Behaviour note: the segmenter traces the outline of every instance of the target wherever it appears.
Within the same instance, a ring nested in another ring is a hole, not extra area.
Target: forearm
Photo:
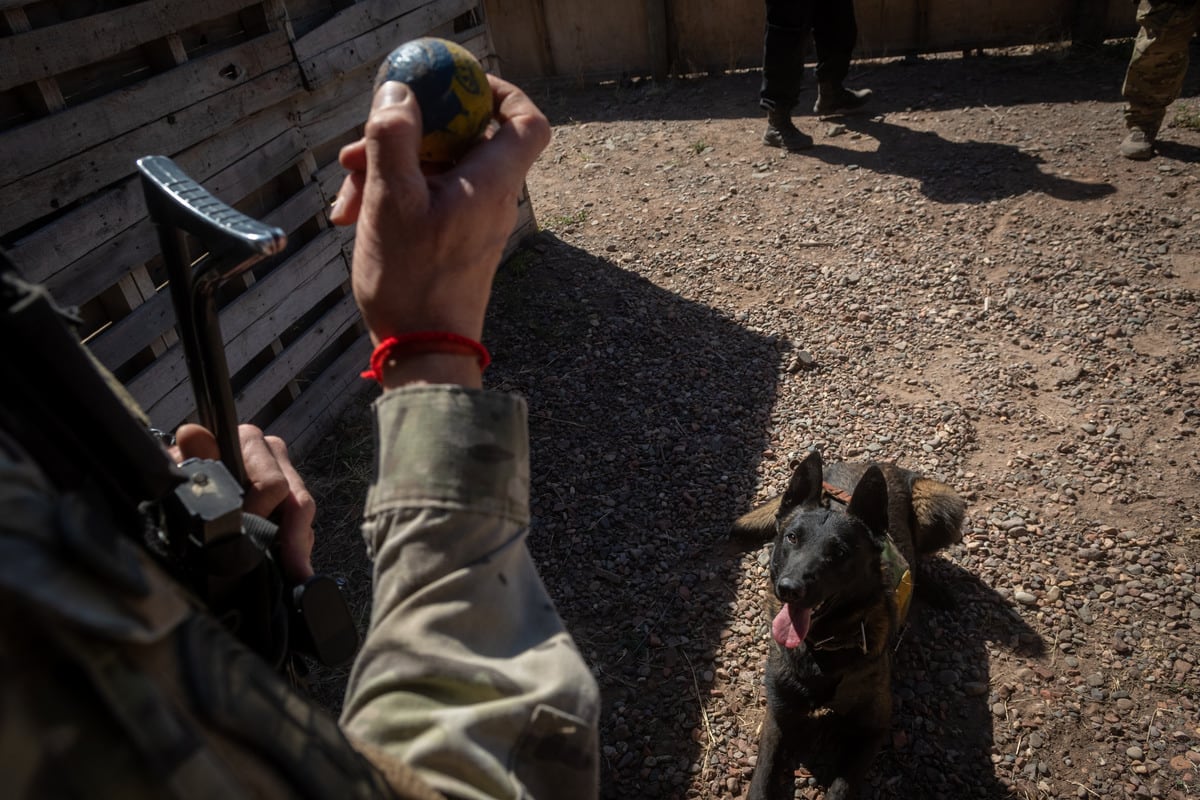
[[[442,386],[422,386],[387,392],[376,404],[380,451],[379,474],[369,496],[364,534],[375,561],[371,629],[351,676],[342,721],[348,731],[414,768],[432,785],[452,797],[593,796],[597,793],[596,686],[546,593],[524,543],[528,522],[528,445],[524,402],[513,396]]]

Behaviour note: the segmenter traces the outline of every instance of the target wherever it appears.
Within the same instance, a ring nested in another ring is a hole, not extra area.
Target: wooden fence
[[[503,74],[516,81],[547,78],[589,80],[628,76],[696,73],[760,67],[765,11],[763,0],[483,0]],[[859,28],[858,57],[871,57],[1060,41],[1083,37],[1093,40],[1133,33],[1134,4],[1127,0],[854,0]]]
[[[287,231],[289,248],[222,289],[220,314],[240,417],[281,435],[300,453],[313,445],[356,391],[369,348],[348,284],[353,230],[333,228],[326,214],[344,174],[336,160],[339,147],[360,135],[375,71],[385,54],[400,43],[425,34],[461,41],[495,72],[496,60],[478,0],[22,0],[0,0],[0,241],[28,279],[45,283],[60,302],[79,307],[90,349],[125,383],[159,428],[171,430],[193,413],[193,401],[154,229],[147,219],[134,159],[147,154],[168,155],[225,202]],[[526,197],[516,238],[535,226]]]

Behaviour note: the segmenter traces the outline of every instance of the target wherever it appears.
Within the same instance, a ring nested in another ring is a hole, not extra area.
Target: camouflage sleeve
[[[527,550],[529,475],[526,406],[521,397],[440,385],[389,391],[377,401],[378,474],[368,496],[363,536],[374,561],[374,595],[370,631],[352,671],[341,724],[351,734],[413,767],[429,784],[453,798],[595,797],[598,793],[598,686],[553,606]]]

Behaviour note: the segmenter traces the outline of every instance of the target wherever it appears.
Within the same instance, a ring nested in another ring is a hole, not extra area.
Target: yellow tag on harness
[[[913,591],[913,584],[911,570],[906,569],[901,576],[895,590],[895,600],[897,611],[898,619],[901,623],[906,619]]]
[[[885,542],[881,558],[881,565],[886,580],[894,581],[894,600],[897,613],[897,621],[902,624],[906,619],[913,591],[913,577],[907,562],[889,535]]]

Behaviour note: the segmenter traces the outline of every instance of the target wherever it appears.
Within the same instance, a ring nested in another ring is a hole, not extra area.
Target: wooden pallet
[[[134,161],[142,155],[166,154],[223,201],[286,230],[290,243],[284,255],[259,265],[221,293],[221,321],[240,416],[284,437],[295,452],[304,453],[359,391],[369,346],[348,286],[354,231],[329,225],[326,213],[345,174],[336,161],[338,148],[360,136],[376,67],[397,43],[434,34],[461,42],[494,72],[497,63],[479,0],[143,0],[97,0],[84,4],[61,0],[0,0],[0,241],[28,278],[45,283],[60,302],[79,307],[88,346],[127,386],[158,427],[170,431],[193,414],[193,402],[154,229],[147,219]],[[536,227],[527,196],[511,246]]]

